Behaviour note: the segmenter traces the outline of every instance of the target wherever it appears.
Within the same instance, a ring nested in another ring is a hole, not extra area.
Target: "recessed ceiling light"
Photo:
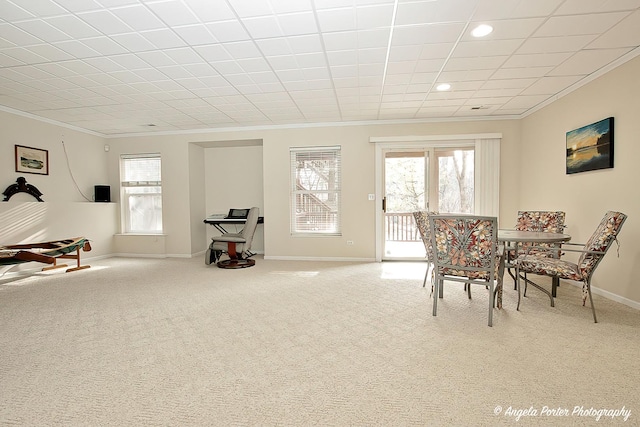
[[[439,91],[446,91],[450,89],[451,87],[451,85],[447,83],[441,83],[435,88]]]
[[[475,37],[483,37],[489,34],[493,31],[493,27],[489,25],[485,24],[481,24],[472,30],[471,34]]]

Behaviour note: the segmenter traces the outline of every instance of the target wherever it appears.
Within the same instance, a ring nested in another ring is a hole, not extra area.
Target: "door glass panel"
[[[413,216],[413,211],[426,209],[426,194],[427,164],[424,150],[417,152],[385,152],[385,203],[384,222],[384,246],[383,259],[409,259],[418,258],[425,259],[425,249],[415,224]]]
[[[438,210],[442,213],[467,213],[472,214],[474,210],[474,149],[457,149],[455,150],[436,150],[438,174]]]

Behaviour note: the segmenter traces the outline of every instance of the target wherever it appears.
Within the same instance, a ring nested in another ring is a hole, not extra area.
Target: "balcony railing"
[[[414,218],[413,213],[385,213],[385,237],[386,241],[410,242],[417,241],[422,241]]]

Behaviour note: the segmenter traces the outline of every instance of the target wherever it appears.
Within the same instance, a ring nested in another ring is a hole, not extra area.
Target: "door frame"
[[[377,262],[381,262],[383,257],[384,236],[382,207],[384,190],[384,151],[393,149],[398,150],[415,150],[420,148],[475,147],[475,198],[475,214],[498,217],[499,211],[500,152],[501,133],[487,133],[483,134],[440,135],[376,137],[371,137],[370,142],[375,144],[375,243],[375,258]]]

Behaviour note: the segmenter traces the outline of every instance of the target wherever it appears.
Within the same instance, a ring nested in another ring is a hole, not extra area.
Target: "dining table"
[[[509,251],[515,251],[514,261],[517,257],[518,243],[528,243],[534,246],[541,244],[560,244],[570,240],[571,236],[567,234],[541,231],[527,231],[511,229],[499,229],[497,234],[498,242],[504,244],[504,253],[501,259],[501,270],[503,277],[505,268],[517,284],[518,278],[510,270],[516,266],[509,259]],[[552,307],[554,303],[553,299],[556,295],[556,290],[559,283],[559,278],[553,278],[551,292],[545,289],[533,282],[525,278],[528,283],[545,293],[550,297]],[[497,291],[497,307],[502,308],[502,296],[504,277],[501,278]]]

